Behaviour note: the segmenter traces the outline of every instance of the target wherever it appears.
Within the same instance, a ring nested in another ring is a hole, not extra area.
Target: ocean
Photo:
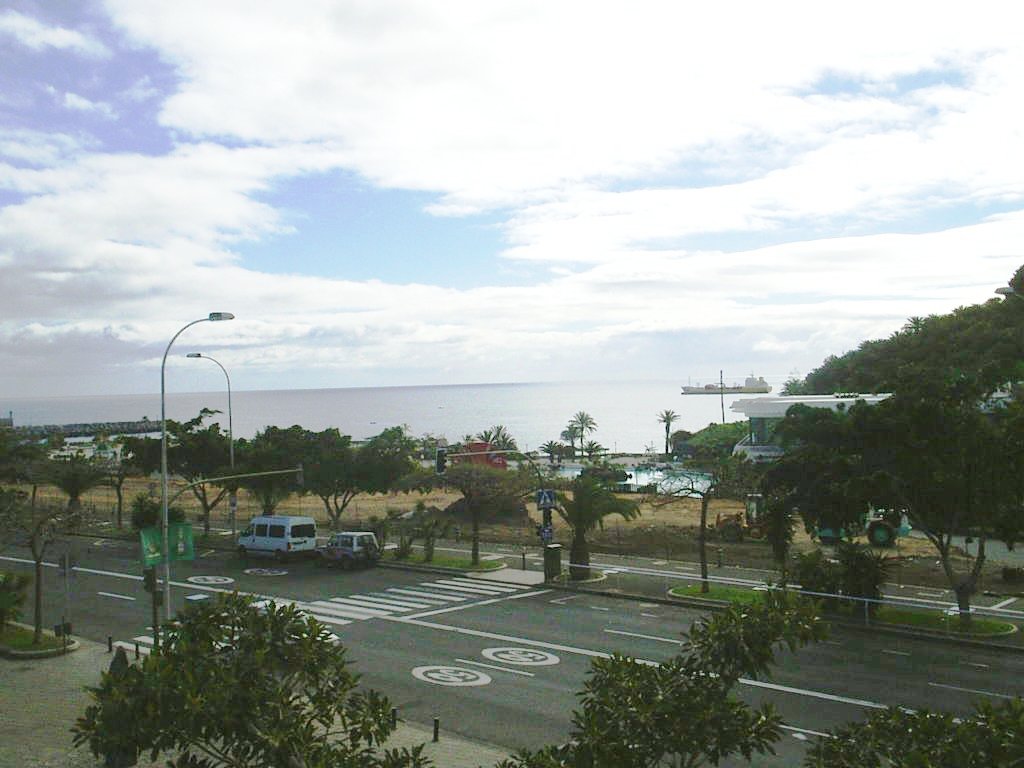
[[[596,432],[587,436],[615,453],[641,453],[651,447],[660,453],[664,444],[664,427],[656,419],[661,410],[672,409],[680,416],[671,428],[695,431],[722,419],[719,396],[680,394],[681,384],[675,381],[636,381],[632,382],[536,383],[239,391],[232,392],[232,419],[235,438],[249,438],[266,426],[288,427],[296,424],[316,432],[333,426],[357,440],[368,438],[388,427],[406,425],[413,436],[430,434],[453,441],[502,423],[523,450],[531,450],[550,440],[556,440],[576,411],[587,411],[597,423]],[[0,416],[12,411],[15,425],[38,425],[141,420],[145,417],[158,422],[160,417],[160,399],[158,394],[32,398],[0,398]],[[168,391],[166,403],[168,418],[182,421],[194,418],[202,407],[223,411],[216,419],[227,430],[227,391],[189,393]],[[740,421],[743,415],[730,411],[730,403],[753,395],[725,395],[725,421]]]

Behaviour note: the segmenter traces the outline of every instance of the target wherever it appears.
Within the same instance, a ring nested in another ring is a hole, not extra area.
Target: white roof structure
[[[740,399],[732,403],[731,410],[743,414],[747,418],[783,418],[790,407],[797,404],[818,408],[825,408],[835,411],[842,407],[848,409],[860,399],[870,404],[876,404],[890,397],[891,393],[874,394],[797,395],[793,396],[770,396]]]

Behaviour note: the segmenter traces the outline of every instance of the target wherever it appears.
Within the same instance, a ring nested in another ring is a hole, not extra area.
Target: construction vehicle
[[[764,500],[762,494],[747,494],[744,512],[717,514],[715,522],[715,532],[724,542],[740,542],[745,538],[760,539],[764,537],[763,519],[764,515]]]
[[[848,529],[819,528],[816,533],[821,544],[835,544],[842,538],[851,539],[864,534],[870,544],[877,547],[892,547],[898,537],[909,535],[911,528],[907,516],[899,510],[869,507],[858,524]]]

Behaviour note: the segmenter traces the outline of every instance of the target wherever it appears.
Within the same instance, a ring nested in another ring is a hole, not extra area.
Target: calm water
[[[296,424],[314,431],[334,427],[361,440],[392,426],[407,425],[413,435],[432,434],[454,440],[502,423],[524,451],[532,449],[549,440],[556,440],[572,415],[583,409],[597,421],[597,429],[590,437],[612,451],[641,453],[649,446],[662,451],[665,430],[656,417],[663,409],[672,409],[681,416],[672,428],[694,431],[722,420],[718,396],[681,396],[679,381],[650,381],[640,382],[500,384],[258,391],[236,391],[231,394],[235,437],[250,437],[267,425],[286,427]],[[12,410],[16,426],[151,419],[160,420],[159,392],[151,395],[92,396],[59,398],[0,398],[0,415]],[[193,418],[203,406],[224,411],[218,420],[227,428],[227,397],[225,391],[202,393],[167,392],[167,416],[178,421]],[[730,403],[745,396],[725,396],[726,421],[738,421],[742,415],[729,411]]]

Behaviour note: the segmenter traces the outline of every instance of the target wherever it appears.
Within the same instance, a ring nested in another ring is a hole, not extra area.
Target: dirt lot
[[[698,560],[699,501],[690,498],[656,505],[637,495],[641,516],[630,523],[609,517],[604,529],[593,532],[588,538],[593,552],[626,553],[689,561]],[[944,587],[949,586],[934,549],[928,541],[909,537],[899,540],[898,547],[878,551],[893,559],[890,579],[904,583]],[[343,520],[343,527],[366,527],[373,518],[385,518],[389,510],[411,511],[421,499],[426,505],[443,508],[460,497],[457,493],[435,491],[425,494],[359,495],[350,503]],[[764,541],[723,542],[712,536],[709,541],[708,560],[716,560],[720,546],[725,564],[770,569],[776,568],[769,547]],[[542,517],[532,504],[527,507],[530,519],[519,525],[485,524],[481,529],[482,541],[535,547],[537,542],[534,526]],[[314,516],[326,528],[329,521],[322,503],[316,496],[293,496],[279,506],[278,513]],[[112,489],[100,488],[83,497],[83,505],[94,510],[96,518],[113,520],[116,498]],[[159,481],[132,478],[126,482],[124,523],[129,526],[130,514],[127,509],[131,499],[140,492],[159,496]],[[1003,583],[1000,566],[986,564],[983,587],[1002,594],[1022,591],[1020,585]],[[239,524],[260,513],[259,505],[242,490],[238,503]],[[709,524],[713,525],[716,514],[742,511],[742,502],[715,501],[710,505]],[[793,546],[793,552],[809,551],[819,545],[798,525]],[[185,508],[191,521],[199,522],[199,507],[187,491],[178,503]],[[44,487],[39,490],[39,499],[55,503],[67,503],[58,490]],[[555,541],[568,542],[568,529],[556,514],[554,519]],[[227,505],[225,500],[214,512],[212,524],[219,527],[227,524]],[[957,566],[962,571],[967,561],[961,557]],[[468,532],[468,525],[462,524],[463,538]]]

